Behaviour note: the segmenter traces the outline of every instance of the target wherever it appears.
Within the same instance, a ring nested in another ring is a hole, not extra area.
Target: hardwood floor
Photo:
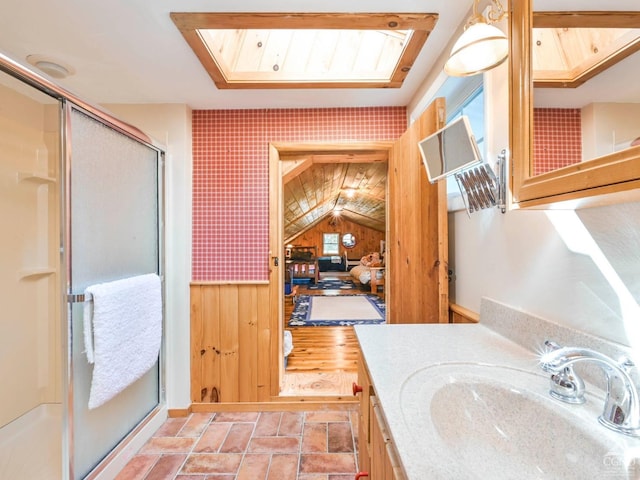
[[[285,395],[324,396],[328,395],[351,396],[352,383],[357,380],[357,364],[358,346],[354,331],[352,326],[329,327],[325,326],[305,327],[286,327],[287,322],[293,310],[293,301],[287,297],[285,304],[285,328],[292,332],[293,349],[288,358],[281,394]],[[359,291],[329,290],[309,290],[299,285],[298,294],[337,296],[364,293]]]
[[[357,342],[352,326],[340,326],[336,327],[326,326],[316,327],[294,327],[288,328],[292,333],[294,349],[288,358],[287,371],[293,373],[316,372],[357,372]]]

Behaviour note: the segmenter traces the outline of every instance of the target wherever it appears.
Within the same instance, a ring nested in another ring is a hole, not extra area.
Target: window
[[[449,112],[448,121],[449,122],[463,115],[468,116],[470,124],[483,159],[485,156],[484,126],[484,90],[482,84],[457,105],[454,105],[453,111]],[[453,175],[447,178],[447,194],[452,195],[450,194],[459,195],[459,187]]]
[[[172,12],[171,17],[215,83],[218,88],[400,88],[438,19],[438,14],[420,13],[405,14],[287,13],[230,13]]]
[[[476,138],[476,141],[480,150],[484,155],[484,95],[483,86],[479,86],[458,108],[451,112],[448,118],[448,122],[449,122],[463,115],[468,116],[472,129]]]
[[[339,233],[323,233],[323,255],[339,255],[339,237],[340,237]]]

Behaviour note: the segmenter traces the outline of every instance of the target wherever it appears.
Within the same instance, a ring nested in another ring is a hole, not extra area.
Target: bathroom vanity
[[[482,308],[494,316],[485,323],[471,324],[362,325],[354,327],[362,351],[358,379],[353,392],[360,397],[359,434],[359,478],[382,480],[552,478],[601,478],[606,475],[618,475],[622,478],[639,478],[640,472],[640,439],[612,431],[598,422],[604,403],[603,385],[597,385],[599,373],[592,377],[593,368],[579,369],[586,381],[586,404],[570,405],[549,396],[550,376],[539,367],[539,357],[547,338],[565,345],[577,345],[597,350],[613,358],[619,358],[621,347],[507,308],[495,303],[484,302]]]

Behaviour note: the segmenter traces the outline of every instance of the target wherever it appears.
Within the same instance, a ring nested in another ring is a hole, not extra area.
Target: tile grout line
[[[253,428],[243,452],[241,461],[237,471],[234,477],[234,480],[237,480],[239,475],[240,475],[240,471],[244,463],[246,456],[249,452],[249,447],[256,431],[259,422],[262,417],[264,412],[258,412],[258,415],[254,423]],[[269,466],[267,470],[267,476],[271,465],[271,457],[269,460]],[[264,480],[268,480],[266,476]]]
[[[184,460],[174,475],[173,480],[179,475],[183,467],[191,455],[194,454],[194,448],[198,445],[204,434],[215,418],[217,413],[212,413],[207,423],[201,431],[195,442],[193,444],[188,452],[187,452]],[[202,477],[206,480],[206,475]],[[185,426],[188,422],[188,419],[185,423]],[[192,413],[189,418],[193,415]]]

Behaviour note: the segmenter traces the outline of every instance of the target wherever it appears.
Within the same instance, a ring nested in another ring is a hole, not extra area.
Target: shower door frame
[[[68,337],[65,343],[66,359],[66,371],[64,377],[67,381],[62,390],[66,400],[64,412],[67,417],[63,431],[66,436],[65,443],[68,449],[67,463],[69,479],[75,479],[74,465],[73,410],[74,406],[73,391],[73,347],[70,341],[73,337],[72,332],[72,306],[77,292],[72,292],[72,248],[67,247],[71,244],[72,212],[71,172],[72,160],[71,135],[72,131],[71,119],[73,110],[81,113],[127,137],[156,151],[158,158],[157,170],[158,214],[157,222],[158,230],[158,274],[162,280],[162,309],[163,313],[162,332],[167,331],[164,324],[165,316],[165,298],[164,287],[165,283],[164,222],[165,209],[164,200],[164,175],[165,153],[163,148],[139,130],[121,122],[97,108],[84,103],[80,104],[76,98],[62,98],[62,162],[61,171],[64,177],[61,197],[64,203],[61,209],[62,215],[62,261],[64,269],[64,309],[67,313],[66,324]],[[163,334],[158,364],[159,373],[158,384],[158,403],[89,473],[84,479],[90,480],[99,476],[126,447],[130,440],[136,436],[163,409],[166,402],[165,373],[165,343]]]

